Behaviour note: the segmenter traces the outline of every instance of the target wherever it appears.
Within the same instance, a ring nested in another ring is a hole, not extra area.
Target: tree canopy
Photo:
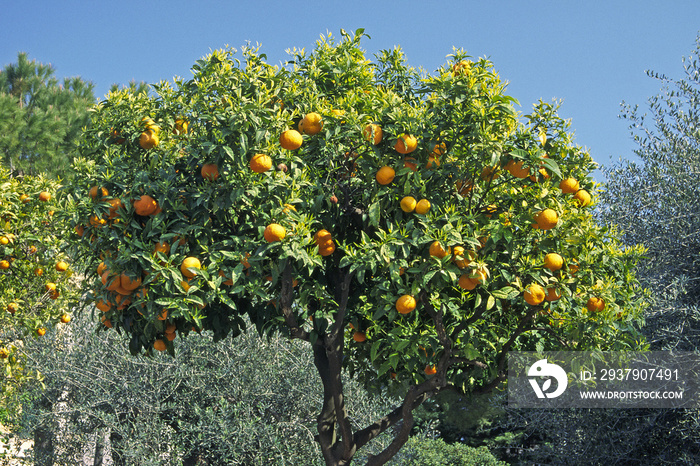
[[[632,269],[642,250],[622,247],[616,232],[596,223],[591,213],[597,190],[590,173],[595,166],[588,153],[574,143],[568,122],[558,116],[556,105],[539,102],[530,115],[520,116],[492,64],[457,49],[434,74],[421,73],[407,65],[400,49],[380,52],[372,63],[361,48],[362,29],[353,34],[321,38],[311,52],[293,49],[287,66],[273,66],[254,48],[217,50],[194,64],[192,80],[157,83],[152,96],[123,90],[112,92],[96,109],[80,144],[81,158],[75,161],[76,183],[68,189],[73,201],[71,219],[79,236],[79,251],[90,277],[90,301],[97,305],[104,325],[126,335],[131,352],[176,351],[179,337],[210,330],[216,339],[242,333],[245,314],[262,334],[279,331],[308,343],[325,392],[317,424],[318,442],[327,465],[348,465],[359,448],[396,425],[394,440],[367,464],[385,464],[407,440],[412,424],[412,410],[438,391],[449,389],[467,393],[491,389],[504,381],[507,351],[563,349],[628,349],[643,346],[637,329],[644,303]],[[395,410],[364,427],[354,426],[345,404],[341,374],[346,372],[373,392],[397,395],[402,401]]]
[[[75,152],[75,142],[83,128],[89,121],[88,110],[95,102],[92,83],[86,82],[78,77],[66,78],[61,82],[54,77],[55,68],[29,59],[26,53],[19,53],[16,63],[7,65],[0,74],[0,149],[3,165],[10,169],[11,174],[20,174],[70,177],[69,167]]]

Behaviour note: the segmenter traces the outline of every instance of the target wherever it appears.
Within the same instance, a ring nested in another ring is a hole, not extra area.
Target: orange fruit
[[[416,199],[410,196],[405,196],[405,197],[401,199],[400,204],[402,211],[406,212],[407,213],[413,212],[416,207],[417,204]]]
[[[180,268],[182,275],[188,278],[193,278],[196,274],[190,270],[188,270],[192,268],[197,269],[201,269],[201,263],[199,259],[195,257],[186,257],[181,264]]]
[[[249,163],[250,169],[256,173],[262,173],[268,171],[272,166],[272,159],[268,155],[264,154],[255,154],[251,159]]]
[[[110,319],[107,319],[106,316],[102,315],[101,320],[104,326],[108,328],[112,328],[113,326]]]
[[[43,191],[39,194],[39,200],[43,202],[47,202],[51,199],[51,195],[49,192]]]
[[[394,169],[388,166],[383,166],[376,173],[375,177],[378,183],[382,185],[387,185],[391,183],[395,177],[395,173]]]
[[[404,160],[404,168],[408,168],[415,172],[416,170],[417,172],[417,166],[416,159],[412,157],[404,157],[403,162]]]
[[[1,237],[0,238],[0,244],[5,245],[7,245],[9,242],[9,238],[5,237],[7,236],[3,236]]]
[[[55,269],[60,272],[63,272],[67,270],[68,268],[68,263],[64,261],[58,261],[55,266]]]
[[[76,225],[74,228],[74,229],[76,233],[79,237],[82,237],[84,233],[84,228],[86,228],[82,225]]]
[[[439,241],[434,241],[431,245],[429,249],[429,254],[434,257],[441,259],[445,257],[450,254],[450,250],[449,246],[446,251],[442,246]]]
[[[20,201],[26,204],[27,203],[31,201],[31,198],[26,194],[21,194],[19,200],[20,198]]]
[[[117,217],[118,215],[118,209],[122,207],[123,207],[123,205],[120,198],[114,198],[106,201],[106,202],[110,204],[110,206],[108,214],[108,218],[113,219]]]
[[[467,274],[462,274],[464,275],[461,275],[458,281],[458,285],[462,288],[466,290],[473,290],[479,283],[480,282],[476,279],[472,278]]]
[[[455,246],[453,249],[453,261],[458,268],[462,269],[467,267],[476,257],[476,253],[473,251],[465,251],[464,247],[460,246]],[[461,255],[462,259],[458,259]]]
[[[551,302],[556,301],[562,297],[561,293],[559,293],[555,287],[550,287],[546,289],[546,293],[545,300],[549,302]]]
[[[522,179],[526,178],[530,173],[530,169],[524,166],[524,161],[520,161],[510,160],[505,167],[508,172],[513,176],[517,178]]]
[[[90,225],[94,226],[95,227],[101,227],[107,223],[107,221],[103,218],[99,217],[96,215],[92,215],[89,220]]]
[[[560,254],[554,253],[548,253],[545,257],[544,262],[544,266],[553,272],[561,269],[563,265],[563,259]]]
[[[319,246],[319,254],[325,257],[332,255],[336,248],[335,243],[331,240],[328,241]]]
[[[417,140],[415,136],[405,133],[398,136],[397,141],[394,146],[395,150],[400,153],[405,155],[414,151],[417,147]]]
[[[234,284],[233,280],[232,279],[228,279],[221,283],[224,285],[230,286]],[[226,278],[226,275],[223,270],[220,270],[218,273],[219,276],[225,278]]]
[[[426,375],[432,375],[436,374],[437,370],[435,365],[426,365],[424,371]]]
[[[456,188],[458,194],[464,197],[465,196],[471,191],[473,187],[473,183],[471,182],[466,182],[462,180],[458,180],[455,184],[455,188]]]
[[[42,276],[44,272],[42,268],[35,268],[34,270],[34,274],[37,276]]]
[[[44,336],[46,333],[46,328],[42,327],[41,327],[37,329],[36,332],[38,336]]]
[[[497,165],[493,166],[485,166],[482,170],[481,175],[480,175],[483,180],[488,181],[494,180],[500,176],[500,171],[499,173],[500,167]]]
[[[166,349],[166,343],[161,339],[156,339],[153,345],[154,349],[155,349],[158,351],[165,351]]]
[[[591,200],[591,195],[585,190],[584,189],[580,189],[575,193],[574,198],[578,204],[578,205],[582,207],[587,205],[590,204]]]
[[[264,231],[264,239],[269,243],[280,241],[285,238],[286,234],[285,228],[281,225],[276,223],[272,223],[267,226]]]
[[[167,309],[163,309],[160,315],[157,316],[157,320],[164,321],[166,320],[168,315],[168,311]]]
[[[7,312],[9,312],[11,314],[15,314],[15,313],[19,308],[19,304],[15,302],[12,302],[7,305]]]
[[[395,306],[397,310],[400,314],[407,314],[414,310],[417,304],[415,298],[410,295],[403,295],[396,301]]]
[[[422,199],[416,203],[415,211],[417,214],[424,215],[430,210],[431,206],[430,202],[426,199]]]
[[[173,341],[176,337],[176,333],[174,332],[169,332],[171,333],[166,332],[165,335],[166,339],[169,341]]]
[[[10,266],[10,262],[7,260],[3,260],[5,259],[1,260],[0,261],[0,270],[4,270],[9,268]]]
[[[99,300],[96,304],[96,308],[103,312],[107,312],[111,309],[112,305],[108,303],[103,300]]]
[[[126,273],[122,273],[119,278],[121,288],[128,291],[133,291],[137,289],[141,285],[142,281],[140,277],[137,277],[133,279],[128,275]]]
[[[151,215],[155,213],[158,206],[156,200],[152,197],[148,195],[142,195],[139,199],[134,201],[133,204],[136,215],[146,216]]]
[[[279,138],[279,141],[282,148],[288,150],[295,150],[301,147],[303,143],[303,138],[301,134],[297,131],[292,129],[282,132]]]
[[[533,305],[539,305],[544,301],[545,297],[545,291],[540,285],[536,284],[530,284],[525,290],[523,294],[525,300],[528,304]]]
[[[558,216],[557,212],[552,209],[547,208],[535,214],[534,219],[537,224],[538,228],[544,230],[548,230],[553,228],[557,225],[558,221]]]
[[[366,341],[366,334],[362,332],[356,331],[354,332],[353,333],[353,340],[359,343]]]
[[[201,168],[201,176],[206,180],[213,181],[217,180],[219,176],[219,172],[217,164],[213,163],[204,164]]]
[[[309,135],[314,135],[321,131],[323,126],[323,122],[320,113],[312,112],[305,115],[298,125],[299,131]]]
[[[568,194],[573,194],[579,190],[579,182],[575,179],[570,177],[570,178],[565,179],[560,182],[559,187],[563,193]]]
[[[163,241],[164,242],[156,242],[154,248],[154,254],[159,252],[167,256],[170,252],[170,246],[167,242]]]
[[[383,137],[383,131],[380,125],[376,124],[367,124],[363,130],[363,135],[366,140],[374,145],[378,145],[381,141]]]
[[[145,150],[149,150],[155,148],[159,143],[159,138],[156,132],[150,129],[148,129],[141,134],[139,138],[139,145]]]
[[[586,306],[589,312],[601,312],[605,307],[605,301],[602,299],[598,297],[590,297],[587,302]]]
[[[71,321],[71,317],[69,314],[65,313],[60,317],[60,321],[63,323],[68,323]]]
[[[330,232],[329,231],[325,229],[321,229],[314,234],[314,240],[319,246],[329,240],[332,240],[332,236]]]

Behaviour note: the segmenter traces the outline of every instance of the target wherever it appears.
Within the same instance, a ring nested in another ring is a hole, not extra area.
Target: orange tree
[[[510,350],[585,349],[625,349],[640,346],[637,325],[641,298],[632,270],[640,250],[621,248],[615,234],[591,220],[596,188],[590,174],[595,165],[588,154],[573,143],[567,122],[557,116],[555,106],[540,103],[529,116],[519,118],[491,62],[471,59],[458,50],[431,76],[408,67],[400,50],[380,52],[372,64],[359,46],[362,30],[339,39],[322,38],[311,53],[293,49],[287,66],[270,66],[256,49],[216,51],[195,63],[193,79],[154,85],[154,96],[115,91],[94,110],[94,126],[85,132],[76,169],[73,219],[91,279],[91,293],[104,325],[127,335],[131,352],[176,351],[178,339],[206,329],[217,338],[240,333],[246,314],[262,334],[278,331],[308,342],[325,391],[316,437],[327,465],[348,465],[357,449],[388,429],[396,435],[388,447],[368,462],[383,465],[409,438],[413,409],[442,389],[470,392],[494,388],[505,380],[505,355]],[[369,390],[400,397],[397,409],[368,426],[354,426],[345,407],[341,374],[359,379]]]
[[[72,273],[70,262],[62,249],[65,244],[65,224],[62,216],[54,213],[60,210],[55,197],[59,189],[58,183],[42,176],[17,178],[11,178],[6,168],[0,167],[0,364],[3,368],[1,389],[2,407],[11,415],[14,400],[22,383],[40,378],[39,374],[29,371],[25,366],[24,347],[23,342],[26,338],[43,337],[52,325],[70,323],[71,317],[67,310],[71,300],[75,298],[75,287],[71,283],[70,277]]]

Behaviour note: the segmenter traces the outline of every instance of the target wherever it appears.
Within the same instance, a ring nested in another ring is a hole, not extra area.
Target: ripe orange
[[[578,205],[582,207],[587,205],[590,204],[591,200],[591,196],[586,190],[582,189],[580,189],[575,193],[574,198],[578,204]]]
[[[135,290],[141,285],[142,281],[140,277],[132,278],[128,275],[126,273],[122,273],[119,278],[121,288],[130,292]]]
[[[166,343],[161,339],[156,339],[153,345],[154,349],[155,349],[159,351],[165,351],[166,349]]]
[[[7,305],[7,312],[9,312],[11,314],[15,314],[15,313],[19,308],[19,304],[15,302],[12,302]]]
[[[279,141],[282,148],[288,150],[295,150],[301,147],[303,143],[303,138],[301,134],[297,131],[292,129],[282,132],[279,138]]]
[[[1,236],[0,239],[0,244],[5,245],[7,245],[9,242],[9,238],[5,236]]]
[[[570,177],[570,178],[565,179],[560,182],[559,187],[563,193],[568,194],[572,194],[579,190],[579,182],[575,179]]]
[[[7,260],[2,259],[4,260],[0,260],[0,270],[2,270],[9,269],[10,265],[10,262]]]
[[[424,371],[426,375],[432,375],[436,374],[437,370],[435,365],[426,365]]]
[[[401,199],[400,204],[402,211],[403,211],[407,213],[413,212],[416,207],[417,203],[415,199],[411,196],[406,196]]]
[[[363,135],[366,140],[374,145],[378,145],[381,141],[383,137],[383,131],[380,125],[376,124],[367,124],[363,130]]]
[[[476,257],[476,253],[470,250],[466,252],[463,246],[455,246],[453,249],[453,261],[458,268],[462,269],[467,267]],[[462,259],[457,258],[462,256]]]
[[[394,146],[395,150],[400,153],[405,155],[414,151],[417,147],[417,140],[415,136],[405,133],[398,136],[397,141]]]
[[[330,232],[329,231],[325,229],[321,229],[314,234],[314,240],[319,246],[329,240],[332,240],[332,236]]]
[[[416,159],[412,157],[404,157],[403,162],[404,160],[404,168],[408,168],[415,172],[416,170],[417,172],[417,166]]]
[[[107,221],[103,218],[99,217],[96,215],[92,215],[89,220],[90,225],[94,226],[95,227],[101,227],[107,223]]]
[[[544,266],[553,272],[561,269],[563,265],[563,259],[560,254],[554,253],[548,253],[545,257],[544,262]]]
[[[366,341],[366,334],[362,332],[356,331],[354,332],[353,333],[353,340],[359,343]]]
[[[167,242],[163,241],[164,242],[156,242],[154,248],[154,254],[159,252],[167,256],[170,252],[170,246]]]
[[[249,163],[250,169],[256,173],[262,173],[268,171],[272,166],[272,159],[268,155],[264,154],[255,154],[251,159]]]
[[[425,215],[430,210],[431,206],[430,202],[426,199],[422,199],[416,203],[415,212],[418,214]]]
[[[551,302],[559,300],[562,296],[557,290],[556,287],[550,287],[546,289],[547,295],[546,293],[545,299],[546,301]]]
[[[408,314],[416,308],[417,303],[414,297],[410,295],[403,295],[396,301],[395,306],[397,310],[400,314]]]
[[[285,238],[286,234],[285,228],[281,225],[276,223],[272,223],[267,226],[264,231],[264,239],[269,243],[280,241]]]
[[[471,182],[466,182],[462,180],[456,180],[458,181],[454,184],[458,194],[464,197],[465,196],[471,191],[473,187],[473,183]]]
[[[66,271],[68,268],[68,263],[64,261],[61,260],[56,263],[55,268],[57,271],[62,272]]]
[[[110,311],[111,307],[112,307],[110,303],[103,301],[105,300],[99,300],[95,305],[97,309],[101,311],[106,313],[106,312]]]
[[[114,219],[119,216],[118,215],[118,209],[124,206],[120,198],[113,198],[106,201],[106,202],[110,204],[110,207],[108,213],[108,218],[113,219]]]
[[[497,165],[493,166],[485,166],[482,170],[481,175],[480,175],[483,180],[488,181],[494,180],[500,176],[500,167]]]
[[[102,315],[101,320],[104,326],[108,328],[112,328],[113,326],[110,319],[107,319],[106,316]]]
[[[134,209],[137,215],[146,216],[151,215],[155,213],[158,205],[155,199],[149,195],[142,195],[139,199],[133,202]]]
[[[152,149],[157,146],[158,146],[159,142],[159,138],[156,132],[150,129],[148,129],[141,134],[139,138],[139,144],[144,150],[148,150]]]
[[[473,290],[479,283],[480,282],[476,279],[472,278],[467,274],[462,274],[464,275],[461,275],[458,281],[458,285],[462,288],[466,290]]]
[[[166,339],[169,341],[173,341],[176,337],[176,333],[174,332],[169,332],[171,333],[166,332],[165,335]]]
[[[49,192],[43,191],[39,194],[39,200],[44,202],[48,202],[51,198],[51,194]]]
[[[75,233],[80,237],[82,237],[84,233],[84,228],[86,228],[82,225],[76,225],[74,228]]]
[[[545,297],[545,291],[540,285],[536,284],[530,284],[525,290],[523,294],[525,300],[528,304],[533,305],[539,305],[544,301]]]
[[[60,317],[60,321],[63,323],[68,323],[71,321],[71,317],[69,314],[65,313]]]
[[[232,279],[230,278],[221,283],[224,285],[231,286],[234,284],[234,283]],[[226,278],[226,275],[223,270],[219,270],[218,275],[221,277]]]
[[[586,306],[589,312],[601,312],[605,307],[605,301],[602,299],[598,297],[590,297],[587,302]]]
[[[321,115],[315,112],[312,112],[305,115],[298,125],[299,131],[309,135],[314,135],[321,131],[323,124]]]
[[[20,198],[20,201],[26,204],[27,203],[31,201],[31,198],[26,194],[21,194],[19,200]]]
[[[212,181],[216,181],[219,176],[219,172],[217,164],[213,163],[204,164],[201,168],[201,176],[206,180]]]
[[[37,267],[37,268],[34,269],[34,274],[37,276],[42,276],[44,272],[42,268]]]
[[[188,278],[193,278],[196,274],[190,270],[188,270],[192,268],[197,269],[201,269],[201,263],[199,259],[195,257],[189,257],[185,258],[181,264],[180,268],[182,275]]]
[[[41,327],[37,329],[36,332],[38,336],[44,336],[46,333],[46,328],[42,327]]]
[[[382,185],[386,185],[390,184],[393,180],[395,176],[395,170],[388,166],[383,166],[376,173],[375,177],[378,183]]]
[[[439,241],[434,241],[431,245],[429,249],[429,254],[434,257],[441,259],[445,257],[450,254],[450,250],[449,246],[446,251],[442,246]]]
[[[157,320],[164,321],[166,320],[168,315],[168,311],[167,309],[163,309],[160,315],[157,316]]]
[[[535,214],[534,219],[537,224],[538,228],[544,230],[548,230],[553,228],[557,225],[558,221],[558,216],[557,212],[552,209],[548,208]]]
[[[513,176],[520,179],[523,179],[530,175],[530,169],[524,166],[524,161],[520,161],[510,160],[505,167],[508,172]]]

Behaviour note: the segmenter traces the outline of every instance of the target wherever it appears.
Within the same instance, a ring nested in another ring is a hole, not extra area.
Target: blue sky
[[[18,51],[28,52],[30,58],[54,65],[58,77],[79,76],[96,84],[96,96],[103,97],[112,83],[125,84],[132,80],[154,82],[179,76],[190,78],[190,66],[209,51],[229,45],[238,48],[247,42],[260,43],[271,64],[285,60],[288,47],[311,48],[321,34],[364,28],[371,38],[362,42],[369,56],[381,49],[402,48],[410,65],[432,71],[442,65],[454,47],[466,49],[472,56],[490,58],[503,78],[510,83],[507,92],[521,102],[521,111],[527,113],[535,101],[563,100],[559,115],[571,119],[577,144],[588,148],[596,161],[605,165],[614,160],[632,158],[635,147],[625,121],[618,119],[621,101],[644,106],[648,98],[659,91],[660,83],[644,75],[648,68],[675,77],[682,77],[681,57],[691,54],[700,26],[700,1],[602,0],[569,1],[541,0],[452,1],[330,1],[325,2],[176,0],[164,1],[65,1],[26,0],[5,2],[0,19],[0,67],[16,61]]]

